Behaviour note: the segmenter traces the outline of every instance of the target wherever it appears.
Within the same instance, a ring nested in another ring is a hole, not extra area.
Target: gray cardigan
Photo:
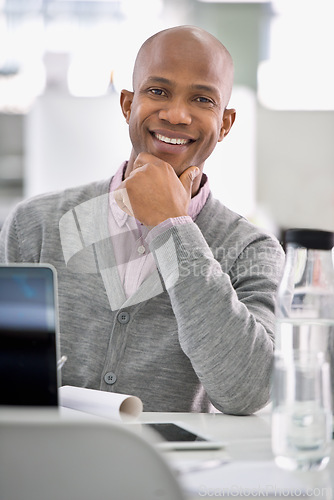
[[[149,244],[158,268],[129,300],[125,298],[115,265],[111,241],[107,233],[108,194],[109,180],[40,196],[21,202],[7,219],[0,235],[0,262],[50,263],[56,268],[58,277],[61,354],[69,356],[61,374],[65,384],[136,395],[142,399],[145,411],[214,411],[213,407],[225,413],[249,414],[263,407],[269,400],[270,376],[274,342],[274,302],[276,290],[281,275],[284,254],[277,240],[228,209],[210,195],[195,222],[174,227],[155,237]]]

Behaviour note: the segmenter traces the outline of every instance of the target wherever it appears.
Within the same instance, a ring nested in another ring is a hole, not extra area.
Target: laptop
[[[13,406],[41,406],[53,407],[58,405],[59,370],[57,370],[58,350],[58,330],[56,280],[56,273],[54,268],[49,265],[10,264],[6,265],[0,264],[0,405]]]

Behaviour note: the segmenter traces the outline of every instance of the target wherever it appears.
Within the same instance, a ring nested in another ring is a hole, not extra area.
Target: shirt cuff
[[[149,246],[153,239],[174,226],[180,226],[178,225],[188,224],[193,222],[191,217],[189,216],[181,216],[179,217],[171,218],[167,219],[156,226],[153,227],[148,233],[145,239]]]

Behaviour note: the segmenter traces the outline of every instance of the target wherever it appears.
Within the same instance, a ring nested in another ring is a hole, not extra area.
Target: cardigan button
[[[108,385],[112,385],[116,382],[117,378],[116,374],[112,372],[108,372],[104,375],[104,379],[105,381]]]
[[[126,311],[122,311],[117,315],[117,319],[119,323],[123,324],[127,324],[129,322],[130,318],[130,314]]]

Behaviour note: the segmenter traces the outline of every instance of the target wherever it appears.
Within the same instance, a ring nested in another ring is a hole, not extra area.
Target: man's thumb
[[[182,184],[188,193],[191,195],[191,191],[193,182],[196,177],[200,174],[200,170],[199,168],[195,166],[191,166],[184,171],[179,178]]]

